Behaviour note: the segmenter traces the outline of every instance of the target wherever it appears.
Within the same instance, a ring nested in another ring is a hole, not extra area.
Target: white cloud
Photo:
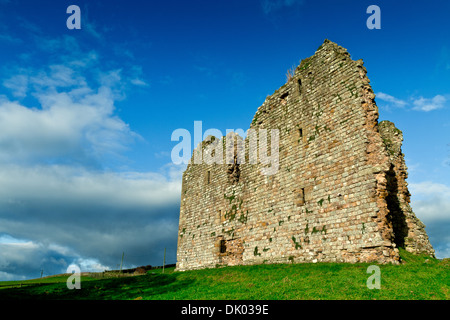
[[[36,69],[18,69],[19,74],[14,75],[3,81],[4,86],[12,91],[13,96],[21,98],[32,96],[40,103],[39,107],[30,108],[18,101],[13,101],[5,97],[0,97],[0,147],[2,151],[0,155],[0,162],[16,161],[40,161],[44,158],[55,160],[69,159],[76,162],[93,163],[99,160],[103,156],[117,155],[126,149],[130,142],[141,137],[131,130],[128,125],[115,115],[115,101],[122,98],[123,83],[120,69],[104,72],[98,69],[93,72],[92,80],[97,82],[97,88],[93,85],[89,85],[84,71],[92,69],[91,65],[97,62],[97,55],[91,51],[83,61],[73,60],[68,65],[52,64],[48,68]]]
[[[402,107],[406,106],[406,102],[400,99],[398,99],[392,96],[382,92],[380,92],[376,94],[376,97],[391,104],[396,107]]]
[[[142,67],[135,65],[130,68],[130,83],[136,86],[144,87],[148,87],[149,85],[149,83],[143,79],[143,72]]]
[[[10,89],[14,97],[19,98],[25,98],[30,92],[35,93],[42,93],[49,90],[56,91],[63,88],[74,87],[86,87],[87,83],[85,78],[81,76],[73,69],[61,64],[57,64],[48,66],[48,70],[33,70],[21,68],[17,70],[17,73],[2,81],[5,88]]]
[[[95,258],[85,258],[81,257],[71,249],[62,246],[15,239],[15,243],[10,241],[5,243],[0,242],[0,249],[2,253],[0,257],[0,267],[3,271],[0,274],[0,281],[13,280],[22,280],[27,278],[15,272],[25,269],[31,276],[35,278],[39,277],[42,270],[44,276],[52,275],[58,273],[65,273],[68,266],[73,263],[79,266],[82,272],[101,272],[110,268],[103,265]]]
[[[450,187],[446,185],[427,181],[428,182],[412,183],[408,186],[413,196],[413,207],[420,219],[424,221],[425,223],[437,221],[450,221]]]
[[[86,54],[82,55],[79,59],[68,59],[65,63],[65,65],[68,65],[72,67],[76,67],[85,68],[97,62],[98,62],[99,57],[98,53],[94,51],[91,51]]]
[[[3,272],[5,271],[0,271],[0,281],[9,281],[26,280],[27,278],[27,277],[23,275],[18,275],[13,273]]]
[[[411,206],[416,215],[426,226],[427,233],[436,252],[436,256],[439,258],[450,257],[450,235],[448,231],[450,228],[450,186],[443,184],[427,181],[419,183],[412,183],[408,186],[412,196]]]
[[[423,111],[427,112],[430,111],[443,108],[444,107],[447,100],[444,96],[440,95],[436,95],[435,97],[428,99],[421,97],[417,99],[413,100],[414,110]]]
[[[19,239],[14,238],[9,235],[5,234],[4,235],[0,235],[0,244],[20,244],[27,243],[27,241]]]
[[[376,95],[377,98],[387,103],[387,108],[392,107],[403,108],[408,106],[412,106],[412,110],[423,111],[427,112],[439,109],[444,108],[446,103],[448,99],[443,95],[437,95],[432,98],[426,98],[420,97],[418,98],[414,97],[410,97],[407,101],[400,99],[388,94],[379,91]]]
[[[130,82],[135,85],[138,86],[146,87],[150,85],[149,84],[143,80],[138,78],[133,78],[135,79],[131,79]]]
[[[132,132],[127,124],[114,115],[114,104],[113,95],[110,89],[106,87],[100,87],[96,93],[84,86],[73,91],[59,93],[55,92],[40,94],[35,94],[41,103],[42,108],[29,108],[19,103],[2,99],[0,103],[0,146],[2,150],[0,154],[0,161],[39,160],[43,157],[76,157],[80,159],[95,158],[105,154],[122,151],[128,142],[139,135]],[[60,78],[63,82],[67,80]]]
[[[22,243],[12,243],[0,244],[0,252],[3,252],[0,256],[0,269],[4,270],[8,270],[10,266],[17,265],[23,265],[27,264],[27,261],[34,261],[38,260],[39,252],[39,245],[36,244],[30,241]]]
[[[45,52],[51,53],[58,52],[62,57],[83,56],[79,53],[82,53],[78,42],[75,37],[70,36],[66,35],[59,37],[48,37],[38,32],[34,35],[32,35],[32,38],[39,49]]]
[[[76,207],[96,204],[117,209],[136,208],[144,208],[153,209],[173,203],[178,203],[181,192],[180,171],[176,171],[176,168],[169,168],[167,174],[162,174],[151,172],[104,172],[92,171],[79,167],[56,165],[44,165],[27,167],[16,165],[3,165],[0,177],[0,191],[2,195],[0,202],[4,205],[14,203],[25,204],[29,205],[43,203]],[[172,180],[168,180],[167,176],[172,177]]]
[[[83,272],[101,272],[112,269],[108,266],[102,265],[98,260],[89,258],[91,259],[78,258],[70,264],[74,264],[80,267],[80,271]]]
[[[22,98],[26,96],[27,95],[28,87],[28,78],[26,75],[20,74],[19,75],[15,75],[10,78],[3,81],[3,86],[11,90],[14,97]]]

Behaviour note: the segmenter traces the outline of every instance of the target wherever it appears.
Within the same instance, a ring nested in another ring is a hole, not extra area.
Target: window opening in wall
[[[210,184],[210,171],[207,171],[207,184]]]
[[[306,201],[305,200],[305,188],[302,188],[295,190],[294,200],[297,207],[304,206]]]
[[[302,138],[303,136],[303,130],[301,127],[298,131],[299,133],[299,137]]]
[[[225,214],[222,214],[222,210],[220,210],[218,211],[219,215],[220,222],[224,222],[226,220],[225,218]]]
[[[298,79],[297,84],[298,82],[298,88],[300,94],[302,90],[301,91],[302,87],[301,79]]]
[[[226,253],[226,241],[224,240],[220,240],[220,253]]]
[[[287,102],[287,98],[289,94],[288,92],[280,96],[282,106],[283,104],[284,106]]]

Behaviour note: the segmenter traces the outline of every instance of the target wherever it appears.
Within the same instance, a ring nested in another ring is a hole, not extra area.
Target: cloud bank
[[[411,183],[409,186],[410,191],[413,196],[412,198],[411,205],[416,215],[426,226],[426,231],[435,250],[437,258],[443,258],[450,257],[450,235],[447,230],[450,230],[450,186],[429,181],[417,183]]]
[[[79,265],[82,271],[100,271],[117,268],[124,252],[124,267],[162,264],[164,248],[167,248],[167,263],[175,263],[175,257],[181,187],[181,168],[171,165],[147,173],[123,169],[120,164],[128,161],[122,154],[143,138],[117,115],[116,102],[125,99],[127,90],[133,86],[148,87],[148,82],[144,80],[139,66],[123,69],[102,70],[98,52],[92,51],[84,53],[75,39],[66,36],[52,41],[40,41],[40,50],[47,51],[49,47],[62,48],[68,43],[72,51],[68,54],[63,54],[56,60],[48,61],[47,65],[5,66],[0,81],[3,85],[0,98],[0,280],[24,279],[65,272],[70,263]]]

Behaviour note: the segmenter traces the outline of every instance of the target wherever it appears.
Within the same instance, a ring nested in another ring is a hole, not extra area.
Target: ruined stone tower
[[[424,253],[434,257],[434,252],[422,223],[412,212],[406,180],[407,170],[401,148],[403,133],[388,121],[378,122],[378,110],[362,59],[354,62],[345,49],[326,39],[312,57],[304,59],[296,69],[294,75],[259,107],[249,129],[279,129],[279,156],[277,173],[270,175],[261,174],[261,168],[266,165],[259,163],[249,163],[248,153],[242,161],[237,161],[235,146],[232,150],[235,160],[230,164],[195,164],[192,160],[183,174],[177,256],[177,270],[184,270],[227,265],[295,262],[362,262],[399,263],[398,246],[414,253]],[[193,153],[204,151],[212,141],[203,141]],[[253,149],[248,135],[244,141],[245,151]],[[217,138],[224,146],[227,139],[236,139],[235,135]]]

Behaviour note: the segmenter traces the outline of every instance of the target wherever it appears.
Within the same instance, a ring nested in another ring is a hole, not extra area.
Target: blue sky
[[[194,121],[202,121],[204,129],[247,129],[257,109],[268,96],[285,83],[287,70],[313,54],[326,38],[348,49],[353,59],[363,59],[379,106],[380,120],[392,120],[404,134],[403,150],[409,170],[409,184],[414,212],[427,226],[427,231],[439,258],[450,257],[450,110],[450,3],[443,1],[321,1],[299,0],[199,1],[80,1],[18,1],[0,0],[0,160],[0,280],[21,279],[63,272],[70,263],[78,263],[83,271],[117,267],[124,251],[126,267],[161,264],[163,251],[167,248],[167,263],[175,263],[182,166],[171,163],[170,153],[176,142],[171,142],[171,134],[177,127],[193,131]],[[366,26],[367,6],[377,4],[381,10],[381,30],[369,30]],[[68,30],[66,8],[74,3],[81,8],[81,30]]]

